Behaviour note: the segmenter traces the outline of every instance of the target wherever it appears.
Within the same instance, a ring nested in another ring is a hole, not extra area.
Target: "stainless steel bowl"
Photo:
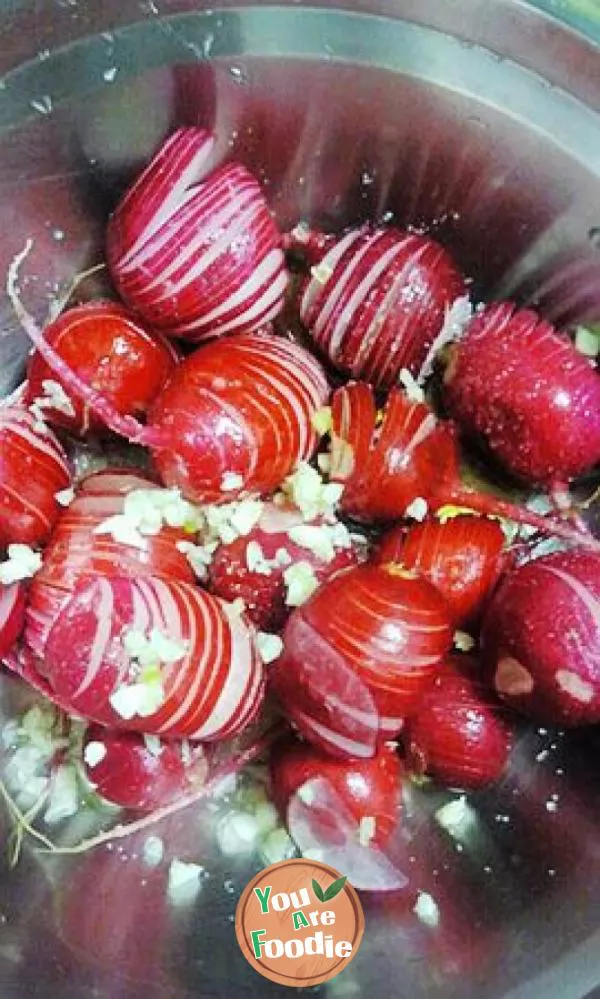
[[[221,3],[216,10],[184,0],[58,0],[2,5],[0,76],[0,273],[30,235],[36,243],[26,271],[23,296],[41,319],[78,270],[100,258],[103,220],[125,182],[175,123],[207,123],[219,131],[219,156],[232,152],[259,175],[283,225],[304,217],[339,228],[348,221],[375,216],[428,227],[451,247],[482,293],[534,302],[556,322],[600,318],[600,15],[598,0],[530,4],[512,0],[341,0],[335,10],[329,3]],[[366,900],[367,932],[360,953],[344,975],[319,991],[329,996],[389,994],[406,999],[580,999],[600,984],[600,873],[597,733],[566,734],[524,728],[507,781],[492,793],[470,796],[470,821],[455,839],[440,827],[433,815],[450,794],[412,791],[403,841],[412,882],[440,899],[440,927],[428,928],[398,899]],[[222,859],[213,843],[214,811],[181,814],[162,834],[178,856],[199,859],[208,873],[195,903],[178,908],[165,904],[162,874],[143,869],[137,859],[145,838],[61,862],[26,851],[17,870],[3,869],[0,894],[0,976],[2,999],[142,999],[202,999],[289,994],[253,974],[236,947],[231,919],[240,890],[262,863],[257,856]],[[10,390],[21,374],[26,347],[6,299],[0,301],[0,393]],[[3,711],[10,714],[21,694],[6,677],[1,685]]]

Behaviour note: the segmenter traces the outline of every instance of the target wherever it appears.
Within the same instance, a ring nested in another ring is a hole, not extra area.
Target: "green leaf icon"
[[[347,880],[347,876],[342,876],[331,884],[324,893],[324,901],[329,901],[336,897],[343,889]]]
[[[314,878],[312,881],[312,885],[315,895],[320,902],[325,902],[325,896],[321,887],[319,883]]]

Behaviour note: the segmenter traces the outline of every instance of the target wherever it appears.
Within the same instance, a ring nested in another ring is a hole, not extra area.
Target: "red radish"
[[[225,333],[254,331],[275,317],[282,308],[287,282],[281,239],[257,180],[241,164],[224,164],[206,176],[206,169],[215,141],[213,136],[198,128],[181,128],[172,134],[120,202],[109,222],[107,236],[107,258],[113,280],[123,300],[153,327],[194,342]]]
[[[21,581],[8,585],[0,584],[0,659],[4,658],[11,650],[19,638],[25,622],[25,615],[26,593],[25,586]]]
[[[256,334],[252,336],[239,335],[201,347],[179,367],[152,407],[149,418],[159,443],[155,455],[155,462],[162,479],[168,486],[178,486],[186,497],[198,503],[231,501],[243,491],[271,493],[300,461],[311,457],[317,444],[317,437],[311,422],[314,413],[326,403],[329,393],[327,381],[319,363],[300,346],[279,337]],[[238,476],[239,484],[230,486],[226,480]]]
[[[46,548],[42,567],[30,585],[28,600],[26,640],[36,655],[42,656],[48,632],[65,598],[72,590],[81,575],[130,576],[134,577],[151,576],[193,583],[195,577],[187,558],[177,548],[177,543],[190,538],[183,530],[164,526],[156,535],[143,535],[143,548],[118,542],[111,534],[100,534],[95,531],[109,518],[123,513],[125,496],[134,490],[154,488],[155,483],[140,471],[111,469],[88,476],[81,484],[75,499],[59,518]]]
[[[288,737],[274,746],[270,756],[270,777],[272,797],[285,822],[289,800],[308,781],[320,777],[329,782],[359,824],[364,820],[362,841],[383,846],[397,827],[400,815],[402,769],[398,755],[392,748],[383,747],[374,758],[348,761],[335,760],[323,754],[310,745]]]
[[[506,768],[512,743],[511,729],[503,718],[500,706],[488,693],[481,679],[481,671],[474,659],[453,657],[443,665],[431,688],[425,695],[415,714],[408,720],[403,736],[408,765],[418,774],[426,773],[453,787],[470,788],[483,787],[501,778]]]
[[[307,852],[345,873],[355,888],[365,891],[390,892],[405,888],[409,881],[389,857],[374,843],[367,842],[361,823],[348,805],[346,792],[340,793],[335,785],[324,776],[316,776],[305,782],[290,799],[287,810],[287,824],[290,835],[303,853]]]
[[[397,381],[403,367],[418,376],[443,327],[447,310],[465,291],[465,281],[448,253],[430,237],[389,228],[376,230],[367,226],[350,231],[331,244],[301,231],[300,243],[307,240],[312,267],[300,298],[300,316],[318,347],[339,370],[372,383],[379,388],[389,387]]]
[[[483,656],[496,691],[504,701],[525,715],[544,722],[566,726],[600,723],[600,555],[583,551],[566,551],[544,556],[519,567],[509,574],[499,588],[487,612],[482,632]]]
[[[439,663],[452,644],[452,631],[445,601],[431,584],[409,572],[366,564],[349,570],[328,581],[288,619],[284,632],[284,653],[271,669],[270,678],[288,716],[306,738],[325,751],[342,758],[374,756],[378,743],[400,732],[405,717],[413,711],[435,677]]]
[[[111,302],[95,301],[69,309],[45,329],[44,335],[67,364],[107,400],[121,414],[144,415],[179,359],[171,344],[145,329],[121,305]],[[26,401],[30,404],[41,398],[45,417],[55,426],[79,433],[102,429],[102,423],[77,397],[68,399],[70,412],[65,411],[68,407],[54,408],[45,396],[44,381],[55,379],[53,371],[36,352],[29,362]]]
[[[480,514],[510,519],[517,523],[530,525],[542,532],[597,549],[599,545],[592,537],[579,528],[552,518],[546,518],[492,495],[475,492],[462,485],[459,474],[459,454],[454,424],[438,420],[426,403],[411,400],[398,387],[391,391],[383,411],[378,414],[372,388],[364,383],[351,382],[335,391],[332,402],[331,454],[330,478],[345,485],[340,506],[343,512],[362,521],[389,522],[410,514],[410,507],[417,500],[432,512],[448,505],[461,507]]]
[[[285,339],[267,334],[238,335],[203,346],[179,365],[149,412],[147,427],[129,416],[121,416],[103,397],[65,364],[21,303],[16,288],[19,265],[30,249],[30,242],[9,267],[7,290],[21,323],[38,350],[62,382],[82,398],[112,430],[152,449],[158,470],[166,484],[179,487],[187,499],[202,503],[225,502],[247,491],[268,493],[277,487],[298,462],[311,456],[318,440],[311,421],[314,414],[327,401],[329,389],[324,372],[318,362],[300,346]]]
[[[0,406],[0,549],[14,543],[37,545],[46,540],[61,509],[55,495],[70,487],[71,476],[64,451],[53,433],[27,410],[21,407]]]
[[[203,748],[197,744],[187,747],[180,742],[155,740],[156,746],[147,737],[135,732],[114,731],[92,724],[86,730],[83,746],[83,758],[86,775],[99,795],[108,801],[123,808],[150,811],[165,805],[203,785],[207,777],[208,765]]]
[[[209,587],[213,593],[228,601],[240,598],[244,601],[247,615],[259,629],[273,633],[281,629],[292,608],[286,602],[285,570],[291,565],[302,562],[310,566],[318,583],[322,583],[339,571],[357,563],[360,554],[348,533],[339,522],[328,524],[321,517],[307,523],[299,510],[293,507],[279,507],[273,503],[266,503],[260,520],[248,534],[228,544],[222,544],[216,549],[209,568]],[[315,537],[331,549],[324,555],[294,540],[295,533],[298,537],[308,535],[308,542],[314,541]]]
[[[458,627],[467,628],[477,624],[484,606],[500,575],[508,566],[509,554],[505,549],[505,536],[498,522],[477,516],[461,515],[446,521],[430,520],[412,525],[409,529],[397,526],[383,536],[375,554],[378,564],[392,563],[420,573],[440,591],[449,604],[453,619]]]
[[[482,435],[490,449],[511,472],[527,482],[548,485],[566,482],[600,462],[600,378],[589,361],[577,351],[567,336],[563,336],[531,310],[519,310],[511,303],[489,305],[475,318],[461,342],[456,346],[445,376],[446,396],[451,412],[466,432]]]
[[[70,711],[110,727],[170,737],[215,741],[241,732],[256,715],[263,696],[263,672],[250,629],[230,607],[191,584],[153,578],[135,579],[98,577],[81,580],[61,609],[50,630],[44,652],[44,669],[49,684],[58,697],[70,704]],[[147,636],[156,646],[156,633],[169,642],[169,657],[161,661],[159,648],[150,650],[153,660],[144,667],[126,649],[129,634]]]

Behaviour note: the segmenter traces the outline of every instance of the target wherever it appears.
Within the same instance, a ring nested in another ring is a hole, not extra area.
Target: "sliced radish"
[[[281,311],[287,282],[281,239],[257,181],[241,164],[226,164],[206,176],[206,165],[214,144],[214,138],[199,128],[180,128],[167,140],[115,210],[107,230],[107,255],[111,274],[122,298],[154,328],[194,341],[226,333],[252,331],[264,325]]]
[[[44,667],[51,689],[70,705],[71,711],[107,726],[165,736],[210,741],[225,738],[243,730],[259,710],[263,692],[262,667],[249,629],[235,612],[198,588],[184,583],[148,578],[99,578],[81,580],[53,623],[45,646]],[[156,633],[178,651],[162,662],[159,649],[152,667],[138,664],[127,643],[129,635],[151,636]]]
[[[417,376],[426,360],[430,349],[443,327],[446,313],[457,298],[465,294],[465,281],[447,252],[430,237],[393,229],[374,229],[365,227],[347,232],[315,258],[315,238],[307,244],[313,264],[300,298],[300,314],[316,345],[339,370],[354,377],[360,377],[380,388],[393,385],[404,367]]]
[[[483,517],[462,515],[445,521],[431,520],[411,526],[408,530],[403,527],[395,527],[383,537],[376,551],[376,560],[380,563],[398,564],[423,575],[439,590],[448,602],[456,625],[467,629],[477,624],[484,606],[502,571],[507,568],[510,556],[505,549],[505,535],[499,523]]]
[[[339,757],[374,756],[377,739],[383,742],[401,729],[404,717],[412,712],[436,675],[437,665],[452,644],[450,620],[445,601],[430,583],[408,573],[367,565],[348,570],[325,583],[304,605],[294,612],[284,630],[284,654],[272,673],[275,689],[287,713],[308,740]]]
[[[360,823],[351,812],[344,799],[326,777],[314,777],[304,783],[291,798],[287,811],[287,823],[290,834],[303,853],[328,864],[345,873],[352,885],[359,890],[382,892],[398,891],[408,885],[408,879],[376,844],[362,845],[361,840]]]
[[[273,799],[285,821],[289,800],[304,784],[316,777],[322,777],[329,781],[359,825],[360,839],[363,845],[375,844],[382,847],[397,827],[400,817],[400,808],[402,767],[398,755],[392,748],[384,747],[371,759],[344,761],[332,759],[309,744],[287,737],[274,746],[270,756],[270,786]]]

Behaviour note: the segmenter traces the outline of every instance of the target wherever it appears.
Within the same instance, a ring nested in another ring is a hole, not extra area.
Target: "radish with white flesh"
[[[72,596],[64,603],[49,632],[44,652],[44,672],[49,685],[73,712],[110,727],[169,737],[211,741],[223,739],[242,731],[257,714],[263,699],[263,671],[251,630],[231,607],[192,585],[153,578],[135,579],[98,577],[79,581]]]
[[[248,616],[261,631],[276,632],[282,628],[293,606],[293,596],[286,584],[291,566],[305,566],[308,574],[312,574],[315,587],[340,571],[359,562],[359,551],[349,532],[339,521],[329,522],[320,517],[306,521],[300,510],[291,506],[278,506],[273,503],[265,503],[260,519],[248,534],[228,544],[221,544],[213,554],[208,571],[208,584],[211,591],[227,601],[242,599]]]
[[[482,631],[482,656],[494,687],[501,699],[528,717],[547,723],[568,726],[600,723],[600,555],[582,550],[552,553],[523,565],[509,574],[499,588],[486,614]]]
[[[297,791],[302,795],[302,786],[316,777],[321,777],[328,781],[352,814],[359,826],[360,841],[364,845],[384,846],[397,827],[400,819],[402,765],[395,750],[385,745],[374,758],[348,761],[336,760],[320,752],[312,746],[289,736],[273,746],[270,757],[270,788],[272,797],[285,823],[289,801]]]
[[[7,290],[17,315],[34,345],[64,385],[81,397],[111,430],[151,449],[158,471],[166,485],[178,487],[187,499],[200,503],[229,502],[244,492],[270,493],[300,461],[311,457],[317,445],[317,435],[312,425],[313,415],[326,404],[330,390],[322,366],[302,347],[285,339],[267,334],[240,334],[202,346],[179,365],[152,405],[146,427],[130,416],[121,416],[105,398],[77,375],[45,340],[42,332],[21,302],[16,287],[19,265],[30,250],[30,242],[9,267]]]
[[[122,199],[109,221],[107,233],[107,259],[113,281],[124,301],[154,327],[174,336],[197,341],[227,333],[257,330],[280,312],[288,282],[280,236],[258,182],[243,166],[233,163],[223,165],[206,175],[206,166],[214,148],[215,137],[199,128],[181,128],[171,135]]]
[[[474,319],[465,336],[455,347],[444,377],[446,398],[451,412],[466,433],[481,435],[491,450],[507,469],[526,482],[548,486],[563,485],[600,462],[600,377],[588,360],[577,351],[567,336],[563,336],[533,311],[519,310],[511,303],[489,305]]]
[[[9,585],[0,584],[0,660],[9,653],[19,638],[24,626],[25,620],[26,592],[25,585],[21,582],[16,582]]]
[[[67,364],[107,400],[120,414],[141,415],[145,413],[180,358],[171,343],[144,328],[124,307],[114,302],[94,301],[68,310],[45,328],[44,335]],[[51,425],[78,433],[102,430],[103,424],[77,397],[66,392],[66,404],[56,406],[46,388],[47,384],[54,385],[55,374],[38,353],[34,353],[28,364],[27,404],[37,406]]]
[[[44,542],[48,537],[61,508],[56,496],[70,486],[71,476],[65,453],[52,431],[23,407],[3,406],[0,410],[0,550],[14,543],[36,545]]]
[[[283,632],[284,653],[271,668],[269,679],[288,717],[306,739],[330,754],[344,758],[374,756],[378,745],[399,732],[406,716],[412,712],[435,677],[439,663],[452,644],[452,628],[445,600],[431,584],[409,572],[388,567],[365,565],[350,569],[328,581],[290,617]]]
[[[208,762],[203,748],[200,744],[186,745],[176,741],[165,741],[133,732],[115,731],[93,724],[86,729],[83,745],[83,762],[87,778],[101,797],[119,807],[144,811],[151,811],[174,801],[204,784],[208,773]]]
[[[315,239],[315,235],[298,228],[297,247],[307,247],[311,270],[300,296],[300,316],[315,344],[338,370],[370,382],[380,389],[396,383],[403,368],[418,376],[444,326],[446,314],[457,299],[465,295],[465,280],[446,250],[429,237],[392,228],[376,229],[366,226],[351,231],[334,241]]]
[[[31,583],[28,597],[26,639],[32,650],[39,656],[43,656],[47,634],[63,602],[82,575],[125,576],[139,577],[150,576],[192,583],[195,577],[187,558],[177,548],[178,543],[190,539],[184,528],[175,528],[164,524],[157,533],[140,535],[134,530],[132,540],[120,540],[107,530],[112,519],[123,515],[126,508],[126,496],[146,496],[149,508],[154,489],[158,498],[164,494],[154,481],[139,471],[111,469],[90,475],[82,481],[75,499],[61,514],[46,548],[42,567]]]
[[[478,624],[484,606],[501,574],[508,567],[511,556],[507,550],[504,532],[498,522],[480,516],[460,515],[444,521],[430,520],[412,525],[408,528],[397,526],[383,536],[375,552],[375,560],[380,564],[391,563],[420,573],[440,591],[447,601],[457,627],[467,629]]]
[[[425,695],[415,714],[408,720],[402,739],[406,750],[408,766],[418,774],[427,774],[452,787],[471,788],[483,787],[500,779],[506,770],[512,742],[512,732],[497,701],[490,696],[483,682],[479,665],[470,658],[451,657],[443,665],[430,690]]]
[[[487,516],[503,518],[534,527],[540,532],[600,550],[600,544],[584,530],[557,519],[546,518],[499,497],[465,488],[460,479],[460,458],[454,425],[450,422],[438,420],[429,406],[420,401],[413,401],[399,388],[392,389],[382,412],[378,413],[372,387],[362,382],[350,382],[335,391],[332,400],[332,417],[330,455],[330,479],[345,486],[340,506],[347,515],[366,522],[391,522],[410,515],[416,499],[425,512],[454,506]]]
[[[365,842],[366,837],[361,835],[361,824],[346,802],[345,798],[326,777],[318,776],[307,781],[297,790],[288,803],[287,814],[287,824],[290,835],[300,849],[302,853],[345,872],[353,886],[359,890],[383,892],[399,891],[407,886],[408,879],[376,843]]]

